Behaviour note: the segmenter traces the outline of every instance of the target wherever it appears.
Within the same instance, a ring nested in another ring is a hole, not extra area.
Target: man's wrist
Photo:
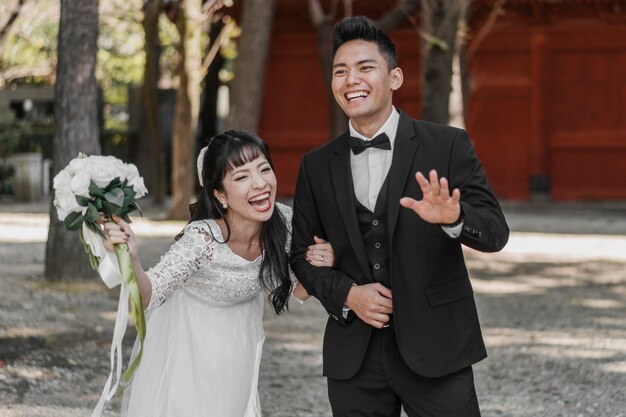
[[[452,228],[458,226],[464,222],[464,214],[461,206],[460,208],[459,215],[457,219],[457,220],[452,223],[446,224],[444,223],[439,225],[443,226],[441,227]]]
[[[352,285],[349,290],[345,301],[344,302],[342,313],[342,314],[344,318],[347,318],[348,313],[351,311],[351,308],[347,306],[350,293],[352,291],[352,287],[356,287],[357,285],[356,283],[352,283]]]

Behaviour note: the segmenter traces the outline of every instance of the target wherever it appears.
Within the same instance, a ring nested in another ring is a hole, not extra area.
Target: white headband
[[[208,146],[206,146],[201,149],[197,161],[197,168],[199,183],[201,187],[204,186],[203,181],[203,175],[202,177],[203,170],[204,156],[208,148]]]

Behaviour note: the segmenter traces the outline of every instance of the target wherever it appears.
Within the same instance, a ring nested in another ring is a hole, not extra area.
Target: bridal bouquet
[[[93,415],[99,415],[106,402],[110,400],[115,393],[118,386],[125,387],[130,381],[141,359],[146,329],[143,304],[128,250],[127,244],[115,244],[115,255],[105,249],[103,243],[103,233],[99,223],[104,216],[116,215],[130,223],[128,213],[139,209],[135,200],[145,195],[147,191],[135,165],[127,164],[112,156],[88,156],[81,153],[56,175],[53,184],[55,192],[54,204],[59,218],[68,230],[79,230],[81,239],[89,256],[92,267],[98,271],[104,283],[110,288],[121,285],[120,297],[111,350],[111,371],[104,390]],[[121,345],[128,319],[129,300],[141,347],[138,354],[122,376],[121,370],[122,355]],[[112,384],[114,370],[117,362],[116,383]]]

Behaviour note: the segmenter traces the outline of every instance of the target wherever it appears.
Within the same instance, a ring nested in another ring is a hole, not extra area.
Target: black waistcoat
[[[378,195],[374,212],[371,211],[360,203],[355,196],[357,217],[368,259],[369,265],[375,280],[388,288],[391,288],[389,261],[390,256],[389,252],[387,216],[387,208],[389,176],[387,176]]]

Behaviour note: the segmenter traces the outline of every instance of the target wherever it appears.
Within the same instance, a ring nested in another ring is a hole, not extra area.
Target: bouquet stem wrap
[[[118,308],[111,346],[110,359],[111,370],[100,398],[92,413],[92,417],[100,416],[105,406],[111,399],[119,388],[123,389],[129,384],[141,360],[146,332],[146,326],[142,299],[133,268],[127,244],[115,244],[115,255],[105,249],[101,237],[83,224],[81,235],[92,264],[98,271],[103,282],[109,289],[121,284]],[[129,303],[140,343],[140,351],[122,375],[122,343],[127,326],[129,313]]]

